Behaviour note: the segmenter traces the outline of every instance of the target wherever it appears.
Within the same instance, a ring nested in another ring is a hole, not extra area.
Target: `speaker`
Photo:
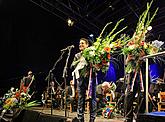
[[[22,110],[18,116],[13,119],[13,122],[37,122],[40,115],[40,113],[36,111],[28,110]]]
[[[30,110],[25,110],[22,122],[37,122],[39,118],[40,114],[39,112]]]
[[[14,118],[13,122],[66,122],[67,120],[67,118],[62,116],[55,115],[51,115],[42,113],[36,111],[28,110],[22,110],[20,114],[15,118]]]
[[[37,122],[66,122],[67,118],[62,116],[52,115],[44,114],[40,114],[39,118]]]

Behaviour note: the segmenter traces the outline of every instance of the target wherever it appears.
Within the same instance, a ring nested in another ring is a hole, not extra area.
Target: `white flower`
[[[12,87],[11,87],[10,91],[13,92],[14,92],[14,89],[16,88]]]
[[[90,51],[89,54],[91,56],[95,56],[95,51]]]
[[[21,92],[21,95],[23,98],[27,96],[27,94],[23,92]]]
[[[154,40],[152,43],[152,45],[158,48],[159,48],[165,43],[162,41]]]
[[[113,48],[114,46],[114,44],[112,42],[110,45],[110,48]]]
[[[95,50],[97,49],[93,46],[90,46],[89,49],[91,50]]]

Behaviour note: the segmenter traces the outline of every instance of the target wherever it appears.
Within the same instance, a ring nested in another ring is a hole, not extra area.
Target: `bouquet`
[[[111,54],[118,50],[121,46],[121,39],[116,39],[116,36],[126,28],[127,27],[125,27],[119,31],[115,33],[115,31],[119,25],[124,19],[120,19],[112,30],[108,35],[104,37],[102,36],[107,26],[111,24],[111,22],[106,25],[102,31],[100,35],[93,44],[93,45],[87,48],[83,51],[83,56],[88,64],[90,64],[94,70],[95,71],[99,71],[106,72],[108,70],[109,66],[110,58],[111,58]]]
[[[16,109],[21,110],[26,109],[30,107],[39,105],[41,104],[36,102],[38,101],[30,101],[31,97],[33,94],[30,95],[28,92],[30,91],[28,90],[25,91],[23,85],[21,84],[23,84],[21,81],[20,89],[16,88],[16,90],[14,87],[10,87],[12,88],[6,93],[4,95],[1,99],[0,101],[1,105],[0,103],[1,111],[1,116],[2,118],[4,114],[8,112],[12,112],[14,117],[14,113],[11,111],[15,111]]]
[[[142,14],[139,19],[135,32],[132,37],[133,38],[128,39],[128,41],[126,41],[124,45],[125,45],[122,51],[123,54],[128,56],[128,61],[126,61],[126,65],[127,64],[125,69],[126,73],[129,73],[133,71],[133,69],[139,70],[142,60],[140,58],[146,55],[154,54],[160,51],[161,48],[160,48],[163,43],[164,42],[158,41],[150,42],[146,42],[146,34],[148,30],[147,29],[150,25],[150,24],[154,18],[158,10],[158,8],[157,8],[151,18],[150,15],[149,11],[151,7],[153,1],[150,2],[152,3],[147,3],[147,8]]]

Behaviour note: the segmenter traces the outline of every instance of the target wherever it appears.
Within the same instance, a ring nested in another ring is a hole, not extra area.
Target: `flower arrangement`
[[[4,114],[9,111],[14,111],[14,109],[18,109],[21,110],[26,109],[30,107],[40,105],[40,104],[36,102],[38,101],[30,101],[31,97],[34,94],[30,95],[28,92],[30,91],[26,89],[27,90],[23,90],[25,89],[22,82],[21,81],[20,89],[17,88],[16,90],[14,87],[10,87],[12,88],[5,94],[4,95],[2,99],[0,101],[1,105],[0,103],[1,116],[2,118]]]
[[[87,48],[83,51],[83,56],[88,64],[90,64],[94,69],[94,71],[98,71],[101,70],[102,72],[106,72],[108,69],[111,56],[112,53],[121,47],[121,41],[120,39],[116,39],[116,36],[126,28],[127,27],[125,27],[119,31],[115,33],[114,32],[117,28],[119,25],[124,19],[122,19],[118,21],[115,26],[112,30],[108,35],[104,37],[102,36],[107,26],[111,24],[111,22],[106,25],[103,29],[100,35],[93,44],[93,45]]]
[[[158,7],[155,11],[151,18],[150,19],[150,15],[149,11],[151,7],[153,1],[150,2],[152,3],[147,3],[147,8],[142,14],[139,19],[135,32],[132,37],[127,40],[124,45],[125,45],[123,49],[122,48],[122,53],[125,55],[127,55],[129,60],[125,62],[127,64],[125,69],[126,73],[129,73],[133,71],[133,69],[138,69],[140,66],[141,62],[140,57],[142,57],[146,55],[154,54],[160,51],[160,46],[164,43],[159,41],[150,42],[146,42],[145,36],[146,38],[147,29],[150,25],[150,24],[154,18],[158,10]]]

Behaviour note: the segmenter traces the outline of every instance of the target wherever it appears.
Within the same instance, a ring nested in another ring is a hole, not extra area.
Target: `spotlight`
[[[152,26],[150,26],[146,29],[149,31],[152,30]]]
[[[73,26],[74,22],[74,21],[69,18],[67,21],[68,25],[69,26]]]
[[[92,43],[94,42],[94,35],[92,34],[90,34],[88,38],[91,44]]]
[[[94,35],[92,34],[88,35],[92,38]]]

